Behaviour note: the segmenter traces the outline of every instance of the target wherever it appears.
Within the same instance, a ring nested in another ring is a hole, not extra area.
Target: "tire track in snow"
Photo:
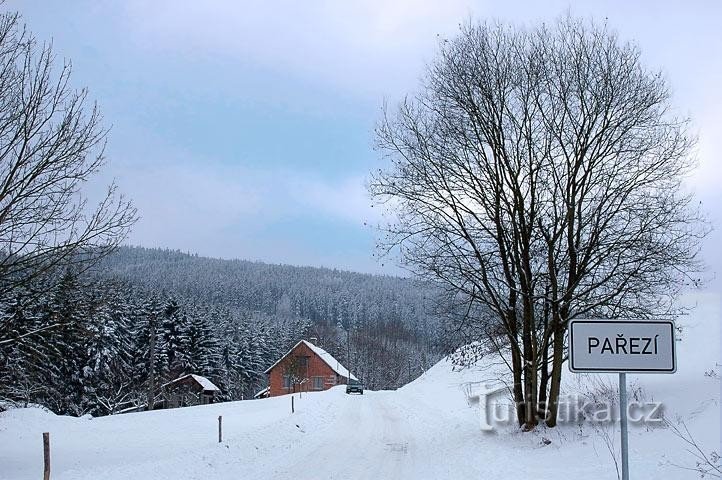
[[[413,446],[404,417],[400,413],[398,408],[391,400],[392,392],[369,392],[362,396],[347,396],[339,403],[343,411],[336,412],[335,419],[330,428],[334,435],[328,435],[329,427],[315,433],[310,424],[305,427],[307,435],[293,453],[289,452],[287,463],[269,466],[269,478],[284,479],[293,477],[302,480],[372,478],[410,478],[403,473],[408,470]]]

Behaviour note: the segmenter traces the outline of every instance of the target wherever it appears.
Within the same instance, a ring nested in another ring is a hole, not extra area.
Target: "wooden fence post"
[[[295,410],[294,409],[294,398],[292,394],[291,399],[291,410],[293,414]]]
[[[222,416],[219,416],[218,419],[218,442],[221,443],[222,441]]]
[[[44,463],[44,471],[43,480],[50,480],[50,443],[49,432],[43,432],[43,441]]]

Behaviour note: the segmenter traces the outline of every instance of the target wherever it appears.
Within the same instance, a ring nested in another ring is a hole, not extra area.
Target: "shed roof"
[[[220,389],[216,386],[207,378],[199,375],[193,374],[186,374],[162,385],[161,388],[165,387],[172,384],[179,382],[186,379],[190,377],[197,383],[202,387],[203,391],[220,391]]]
[[[317,355],[337,374],[343,377],[353,380],[358,380],[353,374],[329,353],[323,349],[305,340],[301,340],[284,355],[266,370],[264,373],[268,373],[301,344],[305,345]]]
[[[258,391],[254,396],[254,398],[259,398],[263,397],[269,393],[270,389],[270,387],[266,387]]]

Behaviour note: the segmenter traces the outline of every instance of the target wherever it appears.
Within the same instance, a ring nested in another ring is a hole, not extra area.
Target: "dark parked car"
[[[350,380],[346,387],[346,392],[347,394],[354,393],[359,393],[363,395],[363,392],[364,386],[362,382],[358,380]]]

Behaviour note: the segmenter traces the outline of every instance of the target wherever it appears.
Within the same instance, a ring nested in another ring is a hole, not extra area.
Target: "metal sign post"
[[[621,449],[622,465],[622,480],[629,480],[628,449],[627,410],[626,374],[622,372],[619,376],[620,406]]]
[[[619,373],[622,480],[629,480],[628,429],[626,379],[626,373],[672,373],[676,372],[675,333],[674,323],[668,320],[658,321],[572,320],[569,329],[569,367],[572,372],[581,373]]]

